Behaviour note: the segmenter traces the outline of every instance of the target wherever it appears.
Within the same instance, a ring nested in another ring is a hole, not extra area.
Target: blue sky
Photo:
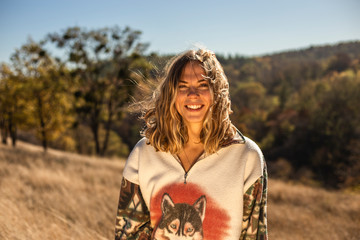
[[[42,39],[47,33],[58,32],[72,26],[77,26],[93,29],[103,27],[111,27],[117,25],[121,27],[129,26],[134,29],[142,31],[141,40],[150,43],[149,52],[168,53],[177,53],[199,44],[219,53],[228,54],[237,54],[249,56],[258,55],[293,49],[305,48],[314,45],[331,44],[351,40],[360,40],[360,0],[240,0],[236,1],[190,0],[175,1],[143,0],[0,0],[0,62],[9,62],[10,55],[24,44],[30,36],[36,41]]]

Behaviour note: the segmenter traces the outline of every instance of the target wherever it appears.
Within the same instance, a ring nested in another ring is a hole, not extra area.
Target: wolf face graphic
[[[157,228],[154,233],[154,239],[159,240],[203,240],[203,231],[202,224],[205,216],[206,202],[206,198],[203,194],[192,206],[186,203],[180,203],[174,204],[174,203],[168,193],[164,193],[161,203],[162,217]]]

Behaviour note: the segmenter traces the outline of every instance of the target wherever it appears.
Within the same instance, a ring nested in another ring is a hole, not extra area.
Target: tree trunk
[[[100,151],[99,136],[98,132],[99,128],[99,124],[94,122],[91,126],[91,128],[93,135],[95,143],[95,145],[96,155],[100,155]]]
[[[110,128],[112,123],[113,110],[112,109],[112,101],[110,100],[108,104],[108,119],[105,126],[105,137],[101,151],[100,155],[103,156],[104,156],[108,146],[110,132]]]
[[[101,107],[98,106],[101,106],[101,101],[98,101],[94,103],[92,110],[90,121],[90,126],[94,137],[95,145],[96,155],[100,155],[100,150],[101,152],[100,145],[99,135],[100,119]]]
[[[3,117],[0,121],[1,140],[2,144],[7,145],[7,137],[8,133],[6,125],[6,121]]]
[[[40,131],[41,137],[42,145],[45,152],[47,151],[47,136],[45,126],[46,128],[45,123],[42,111],[42,101],[40,97],[39,96],[37,97],[38,103],[38,113],[40,124],[41,133]]]
[[[12,143],[12,146],[15,147],[16,145],[17,136],[16,132],[17,134],[16,124],[14,122],[13,115],[14,114],[10,113],[9,122],[9,131]]]
[[[47,138],[45,129],[42,129],[41,131],[42,141],[42,145],[45,152],[47,151]]]
[[[18,128],[14,127],[14,131],[12,135],[11,133],[12,142],[12,146],[15,147],[16,147],[17,137],[17,129]]]

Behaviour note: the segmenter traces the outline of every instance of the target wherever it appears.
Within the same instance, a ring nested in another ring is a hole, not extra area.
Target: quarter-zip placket
[[[181,166],[183,171],[184,171],[184,184],[188,183],[187,182],[187,180],[188,174],[195,165],[198,162],[204,158],[205,158],[204,152],[194,163],[189,169],[190,170],[186,171],[185,170],[182,164],[180,159],[177,155],[173,155],[176,160],[180,165]]]
[[[184,184],[188,183],[187,182],[186,183],[187,179],[188,172],[185,172],[184,177]]]

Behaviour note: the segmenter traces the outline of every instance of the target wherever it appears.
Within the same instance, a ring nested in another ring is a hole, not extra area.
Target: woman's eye
[[[202,84],[201,83],[200,88],[208,88],[210,86],[206,83]]]

